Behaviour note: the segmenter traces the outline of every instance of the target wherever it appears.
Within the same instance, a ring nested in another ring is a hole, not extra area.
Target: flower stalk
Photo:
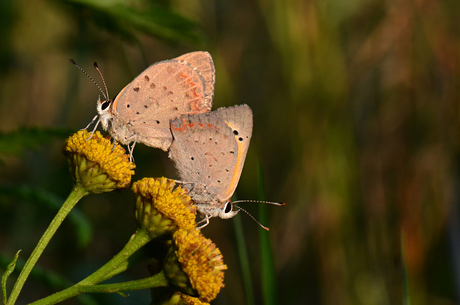
[[[135,166],[128,158],[123,148],[119,147],[114,149],[110,141],[105,139],[98,131],[91,136],[85,129],[71,136],[64,142],[63,152],[68,157],[70,172],[75,183],[72,191],[43,235],[24,266],[16,282],[5,305],[14,305],[30,273],[53,236],[66,217],[81,198],[90,193],[101,193],[126,188],[130,185],[131,177],[134,173]]]
[[[125,291],[132,291],[152,288],[157,287],[166,287],[168,284],[163,272],[161,272],[150,277],[142,279],[119,283],[94,285],[85,285],[77,284],[69,288],[32,303],[29,305],[46,305],[55,304],[65,300],[83,293],[121,293]]]
[[[138,229],[138,230],[130,239],[123,249],[107,263],[91,275],[86,278],[75,285],[76,286],[94,285],[104,281],[128,269],[129,265],[129,258],[140,249],[153,239],[149,236],[148,232],[142,229]]]
[[[83,293],[118,293],[122,295],[124,291],[152,289],[152,297],[155,303],[168,304],[205,304],[215,298],[223,286],[223,272],[227,267],[223,262],[221,253],[214,243],[196,230],[196,208],[186,191],[174,181],[164,178],[145,178],[134,183],[132,188],[136,199],[135,217],[139,227],[120,252],[98,270],[73,286],[32,303],[36,305],[48,305],[58,303]],[[118,189],[125,189],[130,185],[135,166],[130,160],[121,146],[114,147],[110,141],[96,132],[91,136],[85,131],[80,131],[69,138],[65,143],[63,150],[69,161],[69,167],[75,183],[71,193],[38,243],[20,274],[5,305],[14,305],[27,278],[47,245],[65,218],[80,199],[87,194],[108,192]],[[122,283],[106,284],[101,283],[124,271],[137,262],[145,259],[151,259],[150,271],[152,276],[142,279]],[[8,274],[2,279],[2,288],[6,299],[6,281]]]
[[[56,215],[39,241],[23,268],[13,288],[6,304],[7,305],[11,305],[15,303],[24,284],[33,268],[49,242],[63,221],[79,200],[89,193],[79,184],[75,184],[73,190]]]

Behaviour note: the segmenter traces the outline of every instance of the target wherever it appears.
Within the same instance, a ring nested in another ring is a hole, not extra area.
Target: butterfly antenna
[[[104,78],[103,77],[103,76],[97,64],[97,62],[94,62],[94,66],[95,68],[98,72],[103,82],[106,92],[107,96],[106,95],[106,100],[109,100],[109,94],[107,86]]]
[[[267,231],[269,231],[269,228],[263,225],[257,220],[248,212],[242,208],[238,206],[237,207],[239,212],[240,210],[244,212],[248,215],[260,226]],[[234,203],[236,202],[231,202]]]
[[[269,204],[279,206],[283,206],[286,204],[284,203],[275,202],[267,201],[251,200],[235,200],[237,201],[232,201],[232,203],[240,203],[245,202],[260,203]]]
[[[101,92],[105,99],[108,100],[108,94],[106,97],[106,95],[102,89],[90,75],[82,68],[77,64],[76,63],[72,58],[69,58],[70,62],[86,75],[98,88]],[[105,81],[104,84],[105,86]]]

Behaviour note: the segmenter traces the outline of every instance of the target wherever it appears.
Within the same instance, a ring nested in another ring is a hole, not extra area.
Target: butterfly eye
[[[233,208],[233,204],[231,202],[227,202],[224,207],[224,213],[226,214],[232,212]]]
[[[111,104],[111,100],[107,100],[109,101],[104,101],[101,106],[102,111],[103,110],[106,110],[110,105]]]

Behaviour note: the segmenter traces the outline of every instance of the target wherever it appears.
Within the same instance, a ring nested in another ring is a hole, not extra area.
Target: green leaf
[[[278,304],[278,286],[276,280],[276,273],[274,263],[274,256],[268,232],[261,227],[259,230],[261,273],[261,283],[264,305],[274,305]],[[264,201],[265,200],[265,191],[263,177],[263,171],[259,162],[258,165],[258,186],[259,200]],[[259,216],[261,223],[265,223],[268,224],[268,218],[267,205],[263,204],[259,204]]]
[[[56,138],[61,138],[69,136],[73,131],[69,129],[57,128],[44,129],[38,128],[21,128],[18,130],[13,132],[7,133],[0,133],[0,155],[4,154],[15,155],[21,155],[25,149],[36,149],[41,146],[47,144]]]
[[[7,290],[6,283],[7,285],[7,280],[9,276],[14,270],[15,269],[17,260],[21,251],[20,249],[16,254],[12,262],[7,265],[5,273],[3,274],[1,283],[3,296],[3,303],[6,304],[7,300],[7,293],[6,288]]]
[[[238,254],[243,281],[244,291],[245,289],[246,304],[251,305],[255,305],[254,288],[253,290],[251,271],[250,265],[251,265],[245,240],[245,237],[242,225],[241,216],[232,218],[234,226]]]
[[[23,200],[28,200],[44,206],[50,210],[55,211],[59,210],[64,200],[55,195],[54,194],[42,189],[25,185],[19,186],[0,186],[0,194]],[[68,216],[69,220],[75,228],[77,239],[77,243],[79,247],[85,247],[89,242],[92,235],[92,228],[89,221],[82,212],[75,207]]]
[[[85,14],[85,19],[90,18],[99,26],[107,30],[124,36],[135,41],[135,30],[141,31],[150,35],[156,36],[160,38],[175,42],[185,42],[202,43],[206,40],[203,33],[200,29],[198,23],[173,12],[170,8],[152,4],[152,1],[139,1],[127,3],[123,1],[105,0],[107,1],[93,0],[65,0],[65,2],[73,6],[73,9],[81,10]]]

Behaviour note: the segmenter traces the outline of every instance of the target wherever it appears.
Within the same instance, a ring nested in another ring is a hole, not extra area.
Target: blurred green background
[[[0,5],[0,249],[3,265],[21,248],[21,259],[26,259],[71,189],[72,181],[61,149],[64,138],[88,124],[95,114],[98,89],[67,60],[71,57],[99,81],[92,61],[98,61],[112,97],[150,64],[192,51],[205,50],[212,54],[216,67],[216,89],[213,109],[245,103],[254,111],[254,135],[236,195],[240,199],[264,199],[286,203],[285,207],[267,206],[270,243],[272,247],[276,290],[268,300],[263,298],[261,262],[260,227],[243,213],[234,220],[214,219],[202,232],[219,246],[227,263],[226,286],[212,304],[248,304],[236,239],[235,225],[241,221],[247,249],[252,286],[253,304],[455,304],[460,302],[460,220],[459,214],[460,184],[459,125],[460,77],[460,1],[410,0],[387,1],[369,0],[161,0],[157,1],[85,0],[1,0]],[[76,283],[116,254],[136,229],[133,210],[134,196],[129,192],[85,196],[65,222],[38,262],[43,274],[36,274],[26,284],[17,304],[24,304],[63,289],[49,278],[50,271]],[[137,167],[134,179],[163,176],[178,178],[165,152],[137,144],[135,154]],[[141,291],[124,298],[118,295],[92,295],[86,304],[149,304],[149,291]],[[122,281],[148,276],[144,265],[121,276]],[[258,204],[248,203],[242,205],[260,220]],[[74,299],[65,304],[80,304]]]

